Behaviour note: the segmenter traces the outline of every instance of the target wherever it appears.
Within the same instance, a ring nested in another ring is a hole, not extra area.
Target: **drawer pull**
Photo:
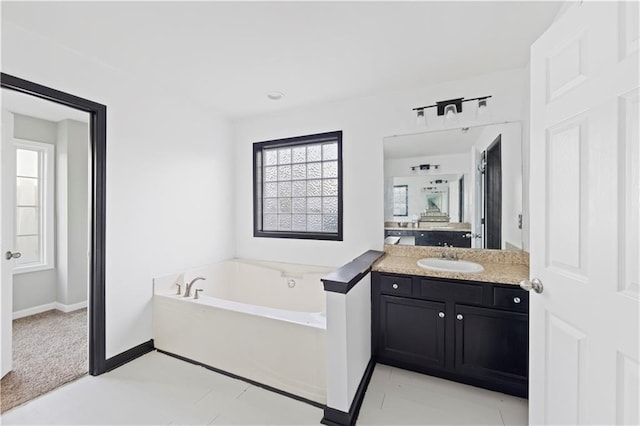
[[[395,283],[392,285],[393,289],[398,289],[398,287],[399,287],[397,283]]]
[[[439,312],[438,316],[441,318],[444,318],[445,317],[445,313],[443,312]]]
[[[457,314],[456,318],[458,319],[456,320],[463,320],[463,315],[461,314]]]
[[[517,297],[517,296],[513,298],[513,302],[517,304],[521,303],[521,301],[520,297]]]

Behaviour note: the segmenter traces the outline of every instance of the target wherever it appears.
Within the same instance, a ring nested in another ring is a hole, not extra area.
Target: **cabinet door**
[[[523,313],[501,311],[490,309],[460,305],[455,305],[455,368],[457,372],[483,379],[505,382],[510,382],[524,386],[525,392],[528,373],[528,315]]]
[[[467,248],[471,248],[471,239],[466,237],[467,232],[452,232],[448,233],[450,234],[449,240],[450,239],[449,245],[453,245],[454,247]]]
[[[445,357],[445,303],[440,303],[382,295],[380,295],[379,357],[383,361],[399,361],[403,366],[430,367],[444,367]]]

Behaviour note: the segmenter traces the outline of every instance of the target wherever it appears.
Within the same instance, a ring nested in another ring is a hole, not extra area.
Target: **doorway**
[[[106,160],[106,106],[63,92],[6,74],[1,73],[1,88],[43,99],[81,111],[88,113],[90,179],[89,198],[90,212],[88,224],[89,248],[87,255],[89,260],[88,271],[88,293],[87,297],[88,319],[88,371],[92,376],[104,373],[107,368],[105,353],[105,182]],[[14,219],[12,210],[0,205],[0,223],[1,227],[0,240],[2,255],[0,266],[2,301],[0,316],[0,326],[2,346],[1,355],[2,377],[12,369],[13,271],[16,254],[15,246]],[[5,192],[7,179],[3,178],[3,183],[0,192]],[[7,158],[6,153],[0,152],[0,157],[4,163]],[[11,214],[4,214],[10,210]]]
[[[490,249],[502,249],[502,194],[501,135],[498,135],[486,150],[486,156],[485,177],[484,181],[485,187],[485,210],[484,214],[485,238],[485,248]]]
[[[2,121],[3,177],[12,190],[2,191],[4,208],[13,210],[14,222],[12,314],[13,318],[12,331],[12,371],[2,378],[1,385],[2,398],[1,411],[6,411],[87,373],[87,302],[89,271],[89,169],[89,115],[85,112],[18,92],[2,88]],[[2,231],[12,233],[8,228]]]

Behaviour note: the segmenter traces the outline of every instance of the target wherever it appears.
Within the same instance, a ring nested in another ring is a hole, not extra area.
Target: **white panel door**
[[[6,259],[5,254],[14,250],[14,235],[15,187],[15,148],[13,144],[13,114],[3,109],[2,114],[2,123],[0,149],[0,249],[1,256],[0,261],[0,342],[1,346],[0,353],[1,376],[4,377],[12,368],[12,314],[13,306],[12,302],[13,284],[13,259]]]
[[[638,206],[640,166],[638,144],[638,3],[585,2],[571,7],[533,45],[531,51],[531,214],[531,278],[540,278],[545,288],[541,294],[531,294],[530,319],[530,364],[529,419],[531,424],[636,424],[640,422],[638,401],[639,317],[638,273],[640,261],[638,246],[640,237],[638,225],[640,215]]]

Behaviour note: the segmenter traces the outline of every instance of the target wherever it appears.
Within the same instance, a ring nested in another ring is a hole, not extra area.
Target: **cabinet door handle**
[[[458,319],[456,320],[463,320],[463,315],[461,314],[457,314],[456,318]]]
[[[513,298],[513,302],[517,304],[521,303],[521,299],[520,298],[516,296],[516,297]]]
[[[444,318],[445,317],[445,313],[443,312],[439,312],[438,315],[440,318]]]
[[[395,283],[392,285],[393,289],[398,289],[398,287],[399,287],[397,283]]]

